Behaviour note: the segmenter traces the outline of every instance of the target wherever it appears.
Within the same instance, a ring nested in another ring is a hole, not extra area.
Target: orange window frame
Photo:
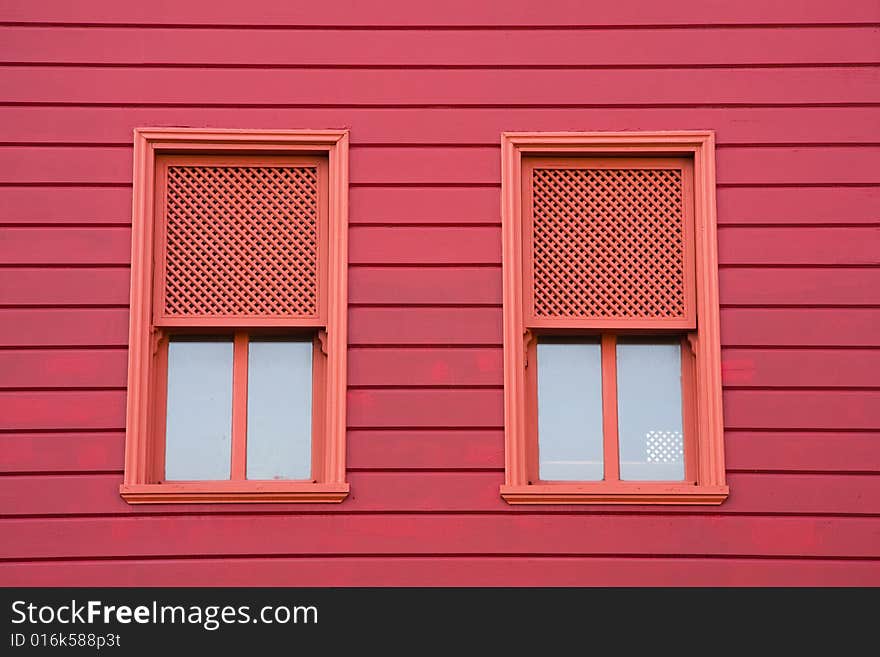
[[[714,134],[706,130],[651,133],[505,133],[502,137],[502,221],[504,289],[505,483],[501,487],[501,496],[511,504],[720,504],[730,494],[725,479],[721,388],[714,153]],[[575,158],[588,158],[591,165],[627,168],[679,168],[683,171],[684,271],[685,303],[683,317],[643,319],[590,318],[540,318],[534,311],[531,171],[535,166],[578,167]],[[619,450],[617,424],[616,340],[620,333],[682,337],[682,411],[685,458],[685,481],[621,481],[619,475]],[[601,482],[541,481],[538,468],[537,349],[538,335],[588,335],[601,338],[602,363],[603,450],[606,476]]]
[[[265,131],[144,128],[135,130],[131,303],[125,468],[120,494],[128,503],[289,502],[341,502],[350,492],[345,477],[347,309],[347,233],[348,131]],[[175,162],[189,165],[314,166],[318,169],[319,218],[317,260],[319,298],[315,315],[258,317],[234,315],[211,317],[170,317],[164,311],[165,171]],[[231,479],[212,481],[164,481],[165,421],[169,340],[176,335],[207,335],[232,337],[233,357]],[[313,342],[311,480],[247,480],[246,474],[247,387],[248,347],[251,336],[303,337]]]

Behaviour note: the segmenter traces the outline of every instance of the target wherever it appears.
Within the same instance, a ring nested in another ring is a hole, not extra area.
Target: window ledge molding
[[[176,503],[320,503],[340,503],[348,496],[350,488],[348,483],[323,483],[272,481],[249,482],[223,481],[221,482],[180,482],[152,484],[124,484],[120,486],[120,496],[131,504]]]
[[[600,482],[591,484],[547,484],[525,485],[502,485],[501,490],[501,497],[510,504],[536,504],[541,505],[564,504],[644,504],[719,505],[729,496],[728,486],[698,486],[687,484],[646,483],[615,485],[607,485]]]

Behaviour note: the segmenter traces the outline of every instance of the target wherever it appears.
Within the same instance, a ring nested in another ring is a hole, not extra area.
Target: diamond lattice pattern
[[[182,317],[247,316],[315,316],[318,311],[318,180],[316,167],[248,167],[170,166],[168,170],[166,226],[165,315]]]
[[[550,169],[533,170],[534,316],[550,318],[681,318],[685,313],[684,245],[681,171],[676,169]]]

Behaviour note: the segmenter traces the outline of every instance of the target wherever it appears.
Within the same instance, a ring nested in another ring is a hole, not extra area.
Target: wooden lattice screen
[[[248,316],[259,317],[313,317],[319,313],[318,237],[319,225],[318,196],[318,173],[316,167],[230,166],[168,166],[165,206],[165,228],[164,315],[173,318]]]

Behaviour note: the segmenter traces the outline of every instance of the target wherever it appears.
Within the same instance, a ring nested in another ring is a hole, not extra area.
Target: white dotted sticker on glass
[[[683,453],[683,439],[682,432],[678,431],[649,431],[646,435],[646,462],[651,463],[677,463],[682,461]]]

